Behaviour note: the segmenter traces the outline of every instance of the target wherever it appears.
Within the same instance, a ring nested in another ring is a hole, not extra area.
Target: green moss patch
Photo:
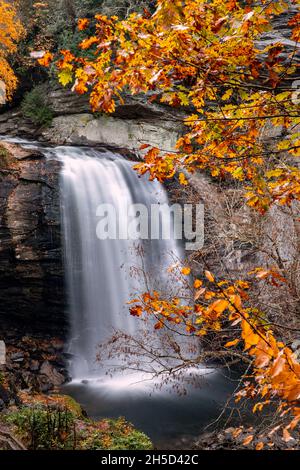
[[[7,149],[0,144],[0,168],[2,168],[2,169],[7,167],[8,161],[10,155]]]

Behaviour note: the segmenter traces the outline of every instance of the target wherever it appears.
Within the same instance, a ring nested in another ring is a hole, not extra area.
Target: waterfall
[[[97,215],[99,205],[108,204],[114,207],[119,217],[119,224],[126,222],[128,207],[132,204],[141,204],[150,210],[153,205],[161,205],[160,216],[161,220],[167,217],[166,208],[168,198],[165,190],[159,182],[149,182],[147,177],[139,177],[132,167],[132,163],[110,152],[101,152],[85,149],[62,147],[55,150],[63,165],[61,176],[61,199],[66,275],[70,309],[71,332],[70,351],[73,357],[71,372],[73,379],[81,379],[101,374],[96,359],[97,347],[111,336],[114,330],[120,329],[134,336],[139,327],[139,321],[129,315],[129,308],[127,303],[131,297],[148,289],[169,289],[167,277],[167,268],[175,261],[183,258],[182,250],[174,239],[141,240],[121,239],[99,239],[96,232],[99,219]],[[142,274],[144,269],[149,274],[146,281]]]
[[[139,373],[134,374],[125,368],[112,377],[106,373],[111,369],[95,360],[99,345],[110,337],[114,330],[122,329],[134,337],[142,336],[142,342],[148,347],[154,337],[158,349],[163,355],[169,345],[161,340],[165,330],[154,331],[150,321],[150,330],[145,332],[143,322],[129,315],[128,299],[146,291],[155,289],[170,296],[185,297],[190,294],[179,278],[169,277],[168,266],[180,263],[184,256],[183,250],[172,237],[147,240],[121,239],[98,239],[97,230],[100,216],[98,209],[101,204],[110,204],[119,212],[121,223],[126,222],[126,208],[133,203],[139,203],[149,208],[157,204],[161,205],[160,218],[167,219],[170,215],[164,205],[168,205],[168,197],[162,185],[156,182],[149,182],[147,177],[139,177],[132,168],[133,164],[109,152],[100,152],[90,148],[62,147],[50,148],[18,138],[10,138],[6,136],[5,140],[33,149],[38,147],[48,160],[61,160],[61,214],[64,243],[65,267],[70,315],[69,352],[72,381],[64,386],[64,390],[78,401],[92,418],[99,419],[105,417],[117,418],[122,416],[153,438],[155,445],[161,441],[164,449],[164,441],[182,436],[199,434],[199,428],[217,419],[223,406],[225,397],[233,394],[240,377],[234,374],[228,378],[225,374],[198,364],[183,371],[181,378],[184,391],[177,387],[178,376],[174,377],[175,388],[160,375],[157,384]],[[188,334],[186,343],[180,335],[180,351],[192,354],[196,347],[199,355],[199,340],[195,340],[195,348],[191,347],[193,340]],[[143,271],[149,274],[144,279]],[[125,354],[123,364],[128,359]]]

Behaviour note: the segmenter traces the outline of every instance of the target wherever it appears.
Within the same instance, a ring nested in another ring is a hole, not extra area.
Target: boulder
[[[49,361],[45,361],[42,365],[40,369],[40,373],[41,375],[45,375],[48,379],[51,385],[55,386],[59,386],[63,384],[65,381],[65,377],[61,374],[51,365]]]

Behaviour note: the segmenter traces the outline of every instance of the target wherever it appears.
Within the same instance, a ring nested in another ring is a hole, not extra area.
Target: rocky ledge
[[[165,151],[171,151],[174,147],[181,130],[180,122],[184,113],[165,106],[154,104],[139,96],[135,97],[127,96],[125,104],[117,106],[115,113],[110,115],[93,114],[87,96],[79,96],[67,89],[60,87],[44,84],[43,92],[46,103],[53,115],[52,123],[48,126],[34,125],[31,119],[25,117],[20,108],[15,108],[0,115],[0,135],[22,136],[57,145],[69,144],[74,145],[101,145],[107,148],[126,154],[130,152],[136,153],[142,144],[149,144]]]
[[[15,331],[11,331],[5,335],[6,354],[5,363],[1,366],[0,385],[0,411],[7,407],[18,403],[18,394],[23,391],[27,393],[44,393],[53,392],[59,390],[60,386],[68,380],[68,374],[66,368],[67,362],[64,351],[64,343],[60,338],[47,335],[42,337],[24,336]]]

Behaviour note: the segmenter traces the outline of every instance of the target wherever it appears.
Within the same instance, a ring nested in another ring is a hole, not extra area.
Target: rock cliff
[[[0,135],[23,136],[58,145],[68,144],[83,145],[104,145],[105,147],[127,152],[136,152],[143,142],[157,147],[165,151],[171,151],[174,147],[181,127],[178,123],[182,114],[161,106],[149,103],[139,97],[126,97],[126,105],[118,106],[112,116],[92,114],[87,97],[74,94],[69,90],[58,87],[52,88],[45,85],[44,92],[47,96],[47,104],[52,111],[54,117],[50,127],[39,127],[23,116],[22,111],[18,108],[0,115]]]
[[[25,150],[16,145],[0,142],[0,299],[0,325],[6,328],[17,323],[24,326],[24,332],[33,330],[62,331],[66,325],[66,318],[64,314],[64,290],[62,260],[60,228],[60,218],[58,181],[59,163],[45,158],[38,150]]]

